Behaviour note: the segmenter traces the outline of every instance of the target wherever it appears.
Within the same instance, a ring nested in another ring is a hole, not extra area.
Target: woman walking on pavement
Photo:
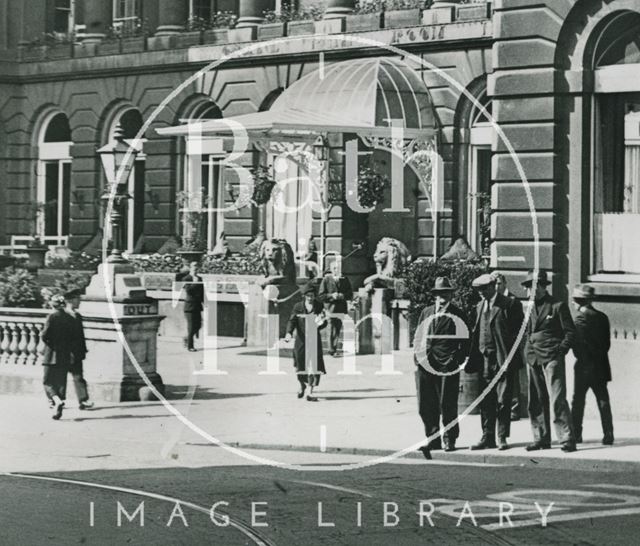
[[[307,386],[311,387],[309,393],[306,397],[308,401],[318,401],[314,394],[314,388],[318,386],[321,374],[326,374],[322,351],[322,343],[320,335],[320,330],[327,326],[327,321],[322,304],[316,298],[316,290],[313,285],[309,284],[302,289],[303,301],[295,304],[288,322],[285,341],[289,342],[296,331],[296,337],[293,351],[294,363],[299,383],[298,399],[304,397]]]
[[[52,418],[57,421],[61,418],[65,403],[66,393],[67,372],[70,368],[72,351],[75,342],[74,338],[77,328],[75,320],[65,309],[66,301],[62,295],[54,295],[51,299],[51,304],[53,311],[47,318],[42,334],[42,340],[45,344],[42,363],[44,368],[43,386],[53,411]]]

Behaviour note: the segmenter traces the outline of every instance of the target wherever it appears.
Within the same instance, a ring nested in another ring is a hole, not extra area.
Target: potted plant
[[[232,12],[219,12],[214,14],[213,13],[207,24],[207,29],[203,31],[203,43],[207,44],[208,43],[229,43],[229,30],[235,28],[237,21],[237,15]]]
[[[417,26],[421,24],[421,9],[425,4],[424,0],[386,0],[385,4],[384,23],[385,28],[395,28]]]
[[[346,16],[346,32],[353,32],[373,30],[377,30],[381,28],[384,8],[384,0],[373,0],[369,1],[363,0],[358,0],[352,14]]]
[[[308,35],[315,33],[315,22],[321,20],[323,16],[323,10],[315,6],[311,6],[306,8],[295,10],[291,10],[289,19],[287,23],[287,36]]]
[[[268,203],[271,198],[273,190],[276,185],[276,181],[272,177],[268,167],[260,166],[253,170],[253,177],[254,181],[253,192],[251,202],[258,206]]]
[[[145,51],[147,46],[148,26],[147,21],[138,18],[130,25],[122,28],[121,33],[121,53],[135,53]]]
[[[366,166],[360,169],[357,182],[358,202],[363,208],[370,209],[375,207],[384,200],[384,192],[390,185],[390,181],[387,176],[376,171],[375,168]]]
[[[286,4],[279,13],[274,10],[265,10],[264,15],[264,22],[258,28],[258,40],[268,40],[283,37],[286,35],[286,23],[288,19],[289,12]]]
[[[27,267],[30,270],[36,270],[44,267],[46,254],[49,250],[48,246],[43,243],[40,238],[41,229],[39,229],[42,215],[47,207],[47,203],[41,202],[38,202],[27,205],[28,213],[31,218],[32,225],[31,230],[31,239],[27,246],[26,252],[29,257]]]
[[[208,27],[207,20],[195,16],[188,19],[185,25],[185,30],[175,37],[176,45],[178,47],[188,47],[201,44],[203,39],[203,33]]]

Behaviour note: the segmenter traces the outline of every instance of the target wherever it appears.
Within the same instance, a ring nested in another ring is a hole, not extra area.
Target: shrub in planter
[[[175,254],[154,254],[150,255],[145,255],[131,256],[129,259],[130,264],[134,267],[136,272],[178,273],[183,267],[183,263],[181,257]]]
[[[202,262],[200,268],[201,273],[206,274],[248,275],[262,275],[262,261],[258,253],[242,253],[244,254],[233,255],[226,259],[221,259],[216,257],[210,256],[205,257]]]
[[[97,271],[98,267],[102,262],[102,255],[91,254],[84,252],[72,251],[68,257],[54,257],[48,260],[47,265],[48,269],[72,270],[87,271]]]
[[[254,204],[261,205],[268,203],[271,198],[273,190],[276,185],[276,181],[272,178],[268,168],[261,166],[253,170],[254,185],[252,197],[251,199]]]
[[[472,287],[472,282],[475,278],[488,271],[486,262],[480,259],[470,260],[434,260],[421,259],[414,262],[408,267],[405,274],[406,292],[410,302],[409,308],[411,323],[412,337],[421,313],[425,307],[433,304],[435,299],[431,291],[437,277],[445,276],[450,278],[452,284],[456,289],[453,301],[466,315],[471,323],[475,317],[475,308],[480,298],[478,294]]]
[[[39,307],[41,299],[39,287],[34,276],[24,269],[9,267],[0,272],[0,307],[12,307],[35,308]]]
[[[74,275],[70,273],[65,273],[61,278],[57,278],[52,286],[49,286],[41,288],[40,293],[43,308],[49,308],[51,298],[55,295],[63,295],[68,292],[75,289],[85,289],[90,279],[80,276]]]

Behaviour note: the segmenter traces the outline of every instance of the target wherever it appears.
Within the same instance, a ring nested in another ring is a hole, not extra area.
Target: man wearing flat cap
[[[582,442],[582,428],[586,393],[591,388],[596,398],[600,414],[603,433],[602,444],[607,445],[612,445],[614,441],[612,414],[607,384],[611,379],[611,370],[608,354],[610,347],[610,324],[607,315],[595,309],[592,304],[595,294],[594,288],[589,285],[578,285],[573,292],[573,298],[574,306],[577,312],[575,320],[577,339],[573,349],[576,359],[574,370],[574,390],[572,404],[573,425],[577,443]]]
[[[460,368],[468,353],[468,338],[467,319],[463,312],[451,302],[454,290],[448,278],[441,277],[436,279],[434,287],[431,291],[435,297],[435,304],[424,309],[421,315],[414,342],[415,354],[417,395],[419,411],[429,443],[421,449],[426,458],[430,458],[430,450],[441,449],[444,442],[444,451],[454,451],[459,432],[459,428],[456,422],[458,417],[458,400],[460,377]],[[440,439],[440,420],[442,416],[442,426],[450,427]]]
[[[535,295],[526,334],[525,357],[528,365],[529,381],[529,401],[528,408],[535,441],[527,447],[528,452],[551,448],[550,410],[553,411],[556,434],[562,445],[562,450],[566,452],[576,451],[576,445],[571,414],[566,395],[565,356],[574,344],[576,334],[575,327],[567,305],[554,299],[547,291],[547,287],[550,283],[546,271],[531,271],[522,285],[526,288],[529,296]]]
[[[508,449],[507,439],[510,433],[512,392],[515,368],[512,350],[517,341],[518,334],[523,322],[522,304],[514,298],[509,298],[497,292],[495,277],[486,273],[473,281],[473,287],[483,296],[477,307],[476,321],[471,340],[471,354],[464,371],[481,373],[481,392],[498,376],[497,384],[485,395],[481,403],[482,438],[479,443],[472,446],[472,451],[499,447],[500,451]],[[498,443],[496,447],[496,422],[497,423]]]

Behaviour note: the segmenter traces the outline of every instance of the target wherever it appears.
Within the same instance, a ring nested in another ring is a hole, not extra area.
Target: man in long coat
[[[481,403],[482,438],[479,443],[472,446],[471,450],[479,450],[496,447],[495,433],[497,421],[498,447],[501,451],[508,449],[507,439],[510,434],[512,391],[515,371],[513,356],[508,364],[507,369],[503,369],[514,346],[523,321],[523,311],[519,301],[497,292],[495,278],[486,273],[474,280],[473,285],[480,293],[482,298],[477,308],[475,327],[471,339],[471,354],[465,370],[469,372],[480,372],[482,392],[501,373],[496,385],[486,394]]]
[[[551,448],[550,410],[553,410],[555,430],[565,452],[572,452],[576,450],[576,445],[571,414],[566,394],[565,357],[573,345],[576,337],[575,326],[567,305],[553,298],[547,291],[547,286],[551,284],[545,271],[538,271],[535,298],[528,326],[525,353],[529,375],[529,401],[528,408],[535,441],[527,447],[528,452]],[[533,270],[522,284],[531,295],[535,275]]]
[[[44,368],[43,384],[45,392],[53,410],[52,419],[60,420],[65,405],[67,374],[71,364],[73,350],[77,342],[77,326],[75,321],[65,310],[65,298],[61,295],[56,295],[51,298],[51,305],[54,311],[48,316],[41,335],[44,346],[44,350],[42,364]]]
[[[459,435],[458,418],[458,399],[460,379],[460,368],[468,353],[468,337],[467,320],[463,312],[451,302],[454,290],[448,278],[436,278],[432,291],[436,299],[435,305],[425,308],[421,315],[414,345],[415,349],[416,381],[419,414],[423,422],[426,436],[431,440],[421,449],[426,458],[430,458],[429,450],[441,449],[443,442],[445,451],[454,451],[456,441]],[[442,416],[442,426],[449,427],[440,440],[440,420]]]
[[[611,381],[611,370],[608,354],[610,347],[610,324],[607,315],[597,310],[592,306],[592,302],[595,297],[595,289],[589,285],[582,285],[575,288],[573,294],[574,305],[577,311],[575,322],[577,333],[577,339],[573,349],[576,359],[574,370],[574,389],[572,405],[573,424],[577,443],[582,442],[582,428],[586,393],[591,388],[596,398],[600,414],[603,432],[603,445],[612,445],[614,441],[613,422],[607,383]]]
[[[306,400],[313,402],[318,401],[314,394],[314,390],[319,384],[321,375],[326,373],[323,357],[320,330],[327,326],[327,322],[322,303],[316,299],[316,290],[314,285],[308,283],[302,290],[303,301],[299,302],[294,305],[286,327],[286,334],[285,341],[289,342],[295,332],[296,336],[293,352],[294,364],[299,385],[298,398],[304,398],[306,387],[311,387]]]
[[[321,282],[318,295],[320,301],[324,303],[326,308],[329,313],[330,337],[330,353],[333,357],[336,353],[342,328],[342,322],[341,315],[346,315],[348,311],[348,303],[353,297],[353,291],[349,279],[341,275],[340,264],[336,259],[331,265],[330,270],[330,274],[326,275]]]

